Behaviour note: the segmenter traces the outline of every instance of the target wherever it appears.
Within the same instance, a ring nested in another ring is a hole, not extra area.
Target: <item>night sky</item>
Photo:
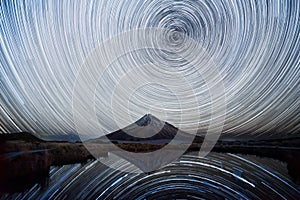
[[[101,127],[93,126],[101,134],[107,134],[134,122],[148,112],[160,119],[168,122],[185,130],[190,128],[199,132],[205,131],[210,128],[214,130],[223,128],[223,135],[247,137],[281,137],[300,136],[300,115],[299,16],[300,4],[299,0],[283,1],[270,0],[254,1],[161,1],[157,0],[145,1],[118,1],[114,0],[102,1],[1,1],[0,8],[0,132],[4,133],[25,131],[29,131],[41,136],[71,134],[76,133],[78,128],[83,132],[94,132],[82,122],[89,119],[87,107],[92,107]],[[139,36],[126,38],[120,46],[109,42],[124,32],[141,28]],[[144,31],[148,28],[159,28],[158,34]],[[134,46],[136,41],[145,41],[145,46]],[[215,127],[208,127],[212,120]],[[216,118],[221,123],[214,123]],[[74,119],[80,111],[78,119]]]

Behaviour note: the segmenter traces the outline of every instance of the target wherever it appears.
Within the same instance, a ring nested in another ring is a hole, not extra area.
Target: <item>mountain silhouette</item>
[[[147,114],[132,124],[126,127],[102,137],[92,140],[92,142],[102,142],[123,143],[129,143],[152,144],[157,144],[162,145],[170,143],[178,133],[181,136],[174,140],[177,143],[186,143],[183,141],[189,141],[192,135],[188,133],[182,131],[171,124],[160,120],[151,114]],[[193,142],[203,142],[203,137],[196,136]]]

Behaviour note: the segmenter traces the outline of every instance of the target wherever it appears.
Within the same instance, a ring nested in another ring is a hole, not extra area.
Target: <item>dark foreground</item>
[[[67,142],[44,141],[28,133],[18,133],[17,137],[13,134],[0,136],[0,193],[12,193],[24,191],[36,183],[46,185],[48,180],[49,172],[51,166],[59,166],[77,163],[85,163],[95,158],[86,149],[82,143],[78,142],[71,143]],[[219,141],[213,149],[214,152],[227,153],[233,153],[253,155],[271,158],[287,163],[288,174],[295,183],[299,184],[300,180],[300,138],[292,138],[294,139],[276,140],[240,141]],[[128,143],[124,144],[120,143],[113,144],[101,143],[94,143],[95,148],[99,149],[99,157],[105,157],[107,153],[115,149],[115,145],[124,150],[134,152],[151,152],[163,147],[166,144],[132,144]],[[198,151],[202,143],[193,143],[187,151]],[[174,149],[180,148],[180,145],[175,145]]]

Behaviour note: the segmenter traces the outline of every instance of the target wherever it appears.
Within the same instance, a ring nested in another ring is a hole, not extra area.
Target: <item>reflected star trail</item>
[[[83,165],[78,164],[59,167],[53,167],[50,172],[49,185],[45,191],[37,184],[23,193],[3,196],[3,199],[7,198],[24,199],[24,198],[39,199],[59,199],[63,198],[72,199],[159,199],[181,198],[198,199],[204,198],[209,199],[296,199],[300,198],[300,191],[291,181],[287,179],[287,172],[283,163],[270,159],[264,159],[253,156],[242,156],[230,154],[211,153],[204,159],[190,153],[181,157],[178,161],[171,163],[163,168],[150,174],[136,174],[132,165],[124,160],[117,159],[113,161],[117,168],[121,170],[126,168],[133,173],[126,173],[111,169],[106,167],[97,161],[92,161]]]

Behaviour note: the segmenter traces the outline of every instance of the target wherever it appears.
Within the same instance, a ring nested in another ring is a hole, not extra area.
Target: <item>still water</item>
[[[290,180],[285,163],[270,159],[251,156],[231,154],[211,153],[206,158],[201,158],[195,153],[191,152],[182,156],[176,161],[158,170],[146,174],[136,173],[136,168],[124,159],[108,160],[120,171],[106,167],[105,165],[98,161],[90,161],[86,163],[52,167],[46,184],[35,184],[24,192],[4,195],[0,199],[128,199],[201,199],[300,199],[300,188]],[[133,172],[125,174],[124,170]]]

